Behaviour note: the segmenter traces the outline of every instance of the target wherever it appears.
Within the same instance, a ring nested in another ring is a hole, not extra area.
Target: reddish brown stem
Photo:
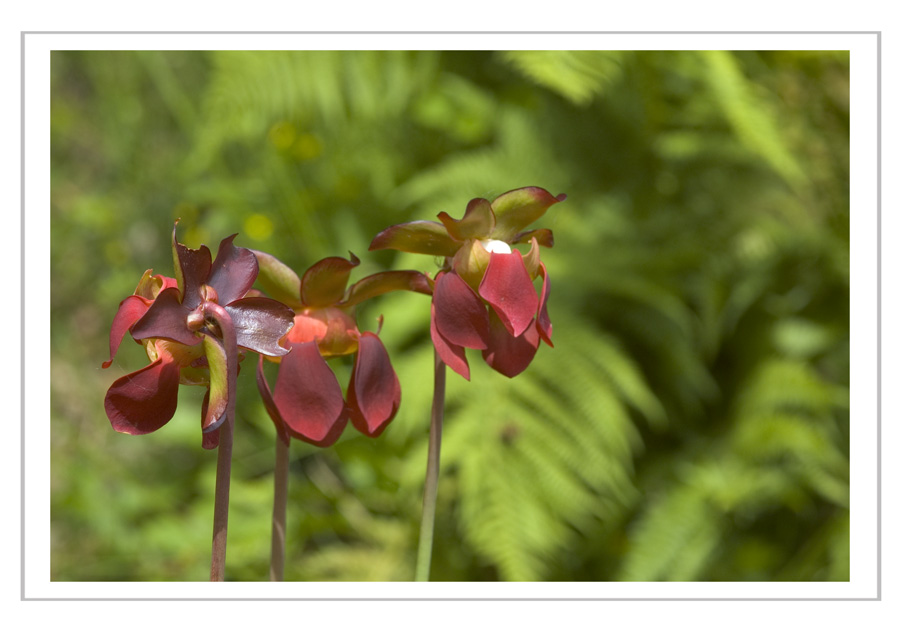
[[[286,515],[287,495],[289,476],[289,444],[280,437],[276,436],[276,451],[272,532],[270,571],[270,581],[284,581]]]
[[[205,317],[212,320],[217,327],[224,347],[226,365],[227,401],[225,413],[226,418],[220,429],[217,463],[211,565],[210,570],[210,581],[224,581],[231,470],[235,409],[237,366],[238,359],[236,333],[230,317],[224,308],[210,301],[203,304],[203,312]]]

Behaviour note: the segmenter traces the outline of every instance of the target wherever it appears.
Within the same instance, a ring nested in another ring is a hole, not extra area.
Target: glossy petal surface
[[[288,349],[279,345],[279,340],[286,335],[293,326],[294,320],[294,312],[283,304],[265,297],[251,297],[235,301],[225,307],[232,320],[236,332],[237,346],[270,356],[282,356],[288,354]]]
[[[253,252],[257,259],[259,267],[259,273],[256,281],[269,296],[290,306],[296,306],[300,301],[300,278],[292,269],[270,254],[254,250]]]
[[[349,260],[339,257],[329,257],[321,260],[311,266],[304,274],[301,282],[300,291],[303,304],[312,307],[322,307],[334,305],[343,298],[348,280],[352,269],[359,265],[359,259],[351,254],[353,259]]]
[[[320,354],[315,342],[307,342],[293,345],[290,353],[282,359],[274,392],[273,400],[293,436],[318,446],[325,447],[334,443],[343,431],[348,419],[340,386],[334,374]]]
[[[215,261],[212,264],[208,279],[206,283],[214,288],[218,295],[218,302],[222,305],[226,305],[244,296],[251,287],[256,279],[259,270],[257,259],[249,249],[233,246],[236,234],[223,239],[220,244]]]
[[[359,346],[348,390],[348,407],[351,421],[360,432],[370,437],[378,437],[397,413],[401,398],[401,390],[399,380],[391,364],[387,351],[377,335],[371,332],[365,332],[359,338]]]
[[[526,227],[544,215],[549,207],[564,200],[566,196],[562,194],[556,197],[541,187],[525,187],[507,192],[497,197],[491,204],[496,220],[496,226],[492,238],[509,242]]]
[[[171,358],[164,356],[140,370],[117,379],[109,389],[104,402],[106,413],[114,429],[119,432],[134,435],[146,434],[157,430],[168,422],[174,414],[178,403],[179,367]]]
[[[502,322],[513,336],[519,336],[527,329],[534,319],[539,303],[538,297],[524,264],[521,254],[517,250],[509,254],[491,253],[491,258],[478,292],[494,309]]]
[[[102,363],[102,368],[107,368],[111,365],[124,336],[133,325],[146,313],[150,306],[151,301],[139,296],[132,295],[128,297],[120,303],[119,308],[115,316],[111,327],[109,340],[110,354],[109,360]]]
[[[421,220],[392,226],[384,230],[375,237],[369,246],[369,250],[391,249],[405,252],[443,256],[452,256],[461,245],[451,237],[444,225],[439,222]]]
[[[506,327],[492,310],[490,318],[491,332],[490,344],[487,349],[482,352],[483,357],[489,366],[504,375],[511,378],[519,374],[527,368],[536,354],[540,341],[536,326],[534,322],[518,337],[511,336]]]
[[[444,225],[450,235],[457,241],[463,241],[469,239],[484,239],[491,235],[495,225],[495,218],[489,201],[482,198],[475,198],[468,203],[463,219],[455,220],[445,212],[438,213],[438,218]]]
[[[489,336],[489,324],[485,306],[472,289],[454,271],[440,275],[435,284],[433,300],[434,314],[433,320],[442,336],[452,344],[474,349],[486,349]]]
[[[187,326],[186,322],[187,314],[191,311],[179,302],[180,295],[177,288],[168,288],[160,293],[142,318],[135,323],[131,330],[132,336],[138,340],[150,338],[163,338],[187,345],[197,344],[200,340]]]
[[[434,305],[432,302],[431,311],[431,315],[430,330],[432,341],[437,352],[442,361],[449,367],[468,381],[470,378],[470,369],[467,360],[464,347],[452,343],[442,336],[436,327],[434,315],[435,313]]]
[[[430,295],[432,291],[432,285],[426,275],[416,271],[386,271],[388,272],[377,273],[364,278],[351,286],[348,291],[346,300],[341,303],[341,307],[348,307],[388,292],[406,290]]]

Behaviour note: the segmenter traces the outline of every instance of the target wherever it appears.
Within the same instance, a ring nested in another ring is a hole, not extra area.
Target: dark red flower
[[[416,221],[390,227],[377,235],[370,245],[370,250],[391,249],[445,257],[442,269],[437,275],[433,292],[431,334],[434,345],[442,360],[452,369],[467,379],[470,375],[465,348],[481,350],[485,360],[492,368],[509,377],[519,374],[530,364],[542,340],[551,347],[552,326],[547,309],[550,283],[546,268],[540,260],[539,248],[553,246],[553,235],[549,229],[523,230],[530,224],[542,216],[549,207],[566,199],[565,195],[554,196],[540,187],[526,187],[504,193],[491,202],[480,197],[470,201],[462,218],[457,221],[444,212],[437,215],[440,222]],[[530,242],[530,248],[524,256],[510,245]],[[539,275],[542,279],[540,295],[535,288],[534,282]]]
[[[204,448],[217,447],[217,430],[225,419],[227,409],[232,406],[240,349],[251,350],[267,356],[283,356],[289,351],[278,342],[293,326],[293,311],[273,299],[247,295],[258,274],[258,262],[251,250],[233,246],[234,234],[221,242],[215,261],[206,245],[194,250],[179,244],[173,229],[173,246],[177,279],[145,272],[134,293],[121,302],[110,332],[110,359],[102,364],[109,368],[126,332],[144,346],[151,362],[147,367],[117,379],[107,391],[105,409],[114,429],[127,434],[146,434],[159,429],[171,419],[176,409],[179,383],[207,386],[201,418]]]
[[[287,443],[292,436],[318,446],[329,446],[339,438],[349,419],[360,432],[371,437],[379,436],[398,412],[401,395],[400,384],[384,346],[376,333],[359,331],[354,315],[355,307],[364,300],[393,290],[408,290],[431,294],[431,282],[424,274],[410,271],[393,271],[371,275],[346,288],[351,271],[360,262],[352,253],[350,260],[338,257],[325,258],[311,266],[300,279],[289,267],[270,255],[256,252],[261,268],[260,283],[266,292],[294,309],[294,325],[285,342],[292,352],[279,360],[279,371],[273,394],[265,380],[262,357],[258,365],[257,378],[259,390],[281,438]],[[345,401],[340,385],[325,358],[354,354],[354,364]]]

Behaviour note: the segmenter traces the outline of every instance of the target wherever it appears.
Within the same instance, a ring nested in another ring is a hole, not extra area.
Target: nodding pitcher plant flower
[[[432,282],[423,274],[413,271],[390,271],[371,275],[346,288],[351,271],[361,262],[352,252],[350,260],[339,257],[326,257],[308,268],[301,279],[285,264],[268,254],[256,252],[261,267],[260,284],[267,293],[295,310],[294,325],[284,343],[292,349],[288,356],[273,359],[280,364],[273,394],[266,381],[261,357],[257,369],[257,381],[262,398],[282,440],[287,444],[291,436],[321,447],[330,446],[340,437],[349,419],[358,431],[370,437],[378,437],[396,414],[400,404],[401,388],[387,352],[377,333],[359,331],[355,318],[355,307],[363,301],[390,291],[405,290],[431,294]],[[356,354],[345,400],[335,374],[327,364],[326,358]]]
[[[435,280],[432,303],[431,336],[437,352],[445,364],[468,380],[470,374],[465,348],[481,350],[487,364],[510,378],[525,370],[534,357],[541,340],[552,347],[552,326],[547,309],[550,282],[546,267],[540,259],[539,248],[553,246],[553,233],[547,228],[524,230],[527,226],[542,216],[549,207],[566,199],[565,193],[555,196],[540,187],[526,187],[505,192],[492,202],[479,197],[470,201],[462,218],[456,221],[443,211],[438,216],[439,221],[416,221],[392,226],[376,235],[369,250],[390,249],[445,257],[444,263]],[[511,245],[530,243],[530,248],[524,256]],[[540,295],[535,291],[534,282],[539,275],[543,279]]]
[[[173,248],[176,278],[154,275],[151,269],[145,272],[134,293],[121,302],[110,331],[110,359],[102,364],[103,368],[110,367],[126,332],[145,347],[150,364],[115,381],[105,397],[105,410],[114,430],[133,435],[147,434],[159,429],[172,418],[176,409],[179,384],[200,385],[208,387],[201,415],[204,448],[215,448],[218,444],[218,430],[234,405],[233,396],[240,357],[239,348],[270,356],[283,356],[290,351],[278,342],[293,327],[293,311],[271,298],[247,295],[258,274],[258,263],[252,251],[232,245],[236,234],[222,240],[214,262],[206,245],[195,250],[178,243],[173,229]]]

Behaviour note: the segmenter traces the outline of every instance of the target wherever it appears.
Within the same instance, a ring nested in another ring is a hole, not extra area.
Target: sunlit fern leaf
[[[629,538],[629,543],[624,561],[618,579],[625,581],[688,581],[696,579],[711,556],[719,536],[718,515],[708,504],[701,489],[686,484],[651,504]]]
[[[825,415],[834,407],[841,404],[845,399],[846,388],[826,382],[813,371],[806,363],[793,360],[772,359],[762,365],[752,377],[737,402],[739,417],[758,413],[789,412],[804,415]]]
[[[453,215],[461,214],[469,198],[480,197],[492,199],[504,192],[530,183],[554,189],[553,193],[566,191],[556,189],[567,185],[570,179],[552,152],[546,130],[534,126],[527,111],[512,107],[497,112],[495,127],[496,140],[467,151],[459,151],[432,167],[419,172],[395,192],[394,199],[396,204],[402,206],[419,206],[433,210],[434,215],[443,210]]]
[[[204,126],[199,130],[200,148],[206,157],[228,139],[262,137],[274,123],[285,121],[328,129],[335,133],[346,133],[359,129],[348,121],[377,121],[381,126],[402,116],[412,98],[427,85],[427,78],[434,74],[436,53],[412,51],[218,51],[213,54],[213,71],[205,105]]]
[[[559,553],[574,545],[578,532],[590,532],[597,523],[609,518],[612,507],[626,505],[634,500],[634,488],[630,479],[632,452],[640,444],[628,407],[635,404],[652,409],[652,397],[634,370],[626,377],[633,382],[628,388],[636,402],[630,402],[609,375],[624,366],[622,359],[603,338],[581,335],[576,327],[556,330],[554,349],[543,349],[526,372],[510,381],[473,362],[472,383],[455,384],[448,394],[448,413],[442,450],[442,471],[459,477],[459,519],[463,534],[474,549],[497,567],[503,580],[539,580]]]
[[[550,89],[579,106],[585,106],[617,81],[622,76],[622,63],[623,53],[615,51],[505,51],[498,53],[501,59],[538,84]]]
[[[806,177],[783,139],[784,136],[772,114],[774,108],[756,92],[750,82],[745,78],[733,53],[722,51],[704,51],[702,55],[708,70],[706,77],[710,93],[714,97],[738,138],[748,148],[762,158],[791,185],[798,186],[806,183]]]

